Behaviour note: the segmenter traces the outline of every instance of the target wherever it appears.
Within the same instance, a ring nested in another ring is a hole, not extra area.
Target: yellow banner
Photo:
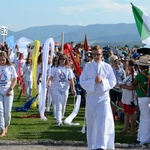
[[[37,85],[37,66],[38,54],[40,46],[40,42],[37,40],[35,40],[34,43],[34,48],[32,54],[32,77],[33,81],[32,92],[32,97],[33,97],[38,94]],[[33,102],[32,107],[32,108],[36,108],[37,106],[37,101],[38,103],[37,99]]]

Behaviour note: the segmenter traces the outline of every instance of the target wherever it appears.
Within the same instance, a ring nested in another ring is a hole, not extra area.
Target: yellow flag
[[[41,43],[37,40],[35,40],[34,43],[34,47],[32,55],[32,78],[33,82],[32,91],[32,97],[33,97],[38,94],[37,87],[37,65],[38,55],[40,44]],[[37,106],[37,99],[36,99],[31,106],[33,107],[31,108],[36,108]]]

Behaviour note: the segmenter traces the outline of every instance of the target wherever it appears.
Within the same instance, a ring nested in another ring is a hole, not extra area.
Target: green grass
[[[28,141],[35,140],[53,140],[60,141],[58,140],[69,141],[81,141],[86,142],[86,134],[82,134],[81,131],[84,120],[85,108],[80,108],[79,112],[75,119],[74,118],[73,122],[78,123],[80,123],[80,126],[74,126],[64,125],[61,127],[57,127],[57,125],[56,121],[50,113],[45,114],[48,120],[47,121],[43,121],[39,118],[31,118],[33,117],[27,118],[23,118],[21,117],[32,116],[39,116],[38,109],[34,108],[35,109],[31,109],[27,112],[17,112],[14,110],[12,110],[12,116],[11,123],[8,130],[7,136],[6,136],[1,139],[8,140],[30,140]],[[132,136],[128,134],[125,135],[117,133],[123,128],[123,122],[117,121],[115,121],[115,127],[116,133],[115,138],[115,142],[126,143],[131,143],[135,140],[136,136]],[[15,88],[15,96],[13,104],[13,107],[19,107],[23,105],[26,101],[25,96],[21,96],[21,100],[17,101],[18,96],[20,91],[19,89]],[[72,111],[74,106],[73,105],[73,98],[74,97],[70,96],[69,97],[66,109],[65,117],[66,117],[71,114]]]

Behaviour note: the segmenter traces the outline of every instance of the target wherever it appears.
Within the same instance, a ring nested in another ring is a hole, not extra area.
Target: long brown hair
[[[6,65],[10,66],[13,65],[9,59],[9,58],[5,51],[0,51],[0,57],[2,57],[2,56],[6,58]]]
[[[55,66],[55,65],[56,59],[58,64],[58,58],[60,57],[56,56],[55,56],[52,61],[52,67]]]
[[[30,59],[32,64],[32,55],[29,51],[26,61],[26,65],[30,64],[29,60],[30,62]],[[32,66],[32,65],[31,64],[31,66]]]
[[[131,72],[132,78],[132,83],[134,80],[134,75],[135,71],[134,66],[134,61],[133,60],[129,60],[128,65],[128,66],[132,66]]]
[[[60,64],[60,59],[65,59],[65,66],[70,67],[68,58],[67,57],[65,54],[60,54],[58,60],[57,68]]]

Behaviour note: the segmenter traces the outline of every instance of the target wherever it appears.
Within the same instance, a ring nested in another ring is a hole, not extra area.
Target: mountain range
[[[85,26],[75,25],[69,26],[71,25],[52,25],[46,26],[32,27],[18,31],[14,32],[10,30],[8,32],[8,36],[14,35],[15,41],[22,37],[25,37],[30,39],[34,41],[34,40],[38,40],[42,43],[44,43],[47,39],[51,37],[56,41],[60,43],[61,43],[62,32],[64,32],[64,42],[67,43],[73,41],[75,44],[84,41],[85,34],[86,34],[88,42],[90,45],[94,44],[98,44],[102,46],[109,45],[117,46],[118,45],[122,46],[127,44],[128,45],[140,45],[142,44],[140,38],[136,25],[137,24],[129,24],[122,23],[118,24],[93,24]]]

